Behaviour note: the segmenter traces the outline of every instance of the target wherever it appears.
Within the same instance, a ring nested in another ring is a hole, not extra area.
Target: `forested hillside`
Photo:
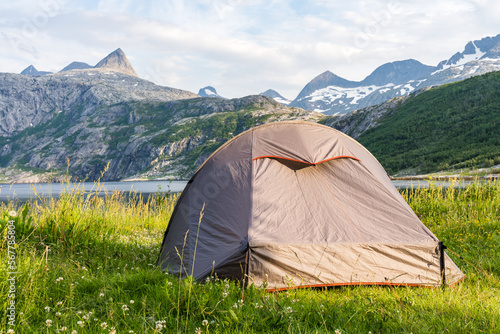
[[[406,170],[416,173],[424,173],[442,170],[489,166],[500,163],[500,71],[491,73],[435,88],[411,98],[378,121],[379,125],[362,133],[358,140],[375,155],[390,174]]]

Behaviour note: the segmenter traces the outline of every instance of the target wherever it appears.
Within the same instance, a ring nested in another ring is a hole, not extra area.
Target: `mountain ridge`
[[[395,97],[408,95],[414,91],[426,86],[440,85],[465,79],[477,75],[500,70],[500,34],[493,37],[486,37],[480,40],[471,41],[466,44],[463,51],[456,53],[448,59],[440,62],[435,66],[425,65],[414,59],[410,59],[386,63],[378,67],[362,81],[351,81],[340,77],[329,71],[325,71],[311,80],[290,104],[292,106],[325,113],[326,115],[335,114],[343,114],[372,105],[376,105]]]

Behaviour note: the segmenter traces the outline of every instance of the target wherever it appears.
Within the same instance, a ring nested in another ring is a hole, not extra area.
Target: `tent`
[[[409,285],[430,286],[451,285],[463,279],[464,275],[448,256],[439,240],[418,218],[396,189],[381,165],[363,146],[348,136],[332,128],[315,123],[288,121],[266,124],[247,130],[225,143],[206,160],[189,181],[177,203],[164,236],[158,263],[162,270],[175,274],[190,275],[199,280],[211,275],[248,280],[249,283],[275,290],[299,287],[372,284],[383,285]]]

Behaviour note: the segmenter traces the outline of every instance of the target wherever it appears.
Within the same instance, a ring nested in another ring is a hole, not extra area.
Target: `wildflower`
[[[171,287],[172,286],[172,282],[168,282],[168,286]]]
[[[123,305],[122,306],[122,310],[124,311],[128,311],[129,309],[127,305],[125,304]]]
[[[58,330],[61,331],[66,331],[67,329],[67,327],[65,326],[63,327],[62,327]]]
[[[83,327],[84,326],[84,322],[82,321],[77,321],[77,325],[80,325],[78,326]]]
[[[60,277],[56,279],[55,282],[58,283],[61,281],[63,281],[63,277]]]
[[[88,271],[86,267],[84,266],[83,265],[81,269],[87,271]]]
[[[46,326],[48,327],[52,326],[52,320],[48,319],[47,319],[45,323]]]
[[[61,301],[59,301],[59,303],[58,301],[56,305],[60,306],[60,304],[61,306],[63,302]]]
[[[223,292],[222,295],[223,298],[226,298],[228,294],[227,292]]]
[[[12,328],[8,330],[7,333],[10,334],[14,334],[15,332]]]
[[[336,329],[335,332],[335,334],[341,334],[342,333],[341,329]]]
[[[157,330],[161,331],[165,326],[166,325],[166,321],[164,320],[160,321],[156,321],[155,323],[156,327],[156,331]]]
[[[82,314],[82,311],[80,310],[76,312],[79,316],[80,315]]]
[[[44,309],[48,312],[50,312],[50,307],[48,306],[47,305]]]
[[[108,328],[107,327],[107,323],[105,322],[101,323],[100,326],[104,329]]]
[[[77,332],[78,331],[74,330],[70,333],[73,334],[77,334]]]
[[[130,304],[134,304],[134,300],[130,300]]]
[[[208,320],[204,319],[202,322],[203,327],[204,326],[207,326],[208,324]]]
[[[197,327],[199,328],[196,328],[195,333],[197,334],[201,334],[201,328]]]
[[[241,307],[242,306],[244,305],[244,300],[242,299],[238,301]]]
[[[110,334],[116,334],[116,332],[115,327],[111,327],[111,329],[109,333]]]
[[[294,310],[290,307],[286,307],[288,308],[285,308],[285,312],[288,313],[292,313],[293,311]]]
[[[88,320],[89,319],[89,315],[84,315],[83,318],[84,320]]]
[[[99,296],[99,297],[103,298],[101,297],[104,297],[104,293],[100,293]]]
[[[9,216],[14,217],[18,216],[17,215],[17,212],[13,210],[9,212]]]
[[[235,302],[235,305],[234,303],[232,307],[234,308],[238,308],[238,306]]]
[[[61,317],[61,312],[56,312],[55,315],[59,317],[60,315]]]

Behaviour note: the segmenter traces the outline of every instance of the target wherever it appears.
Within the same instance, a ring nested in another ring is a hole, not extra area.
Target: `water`
[[[25,201],[34,198],[36,195],[58,197],[65,189],[68,190],[78,185],[72,184],[48,183],[40,183],[36,184],[0,184],[0,201],[5,202],[11,200]],[[137,181],[135,182],[106,182],[102,183],[103,193],[105,189],[111,192],[115,190],[123,192],[128,192],[132,191],[147,195],[162,192],[182,192],[188,181]],[[424,180],[394,180],[393,185],[400,190],[409,188],[428,187],[431,182]],[[94,191],[96,186],[92,181],[78,184],[80,190],[85,190],[86,193]],[[437,186],[449,187],[452,182],[446,181],[431,181]],[[475,181],[460,181],[453,184],[457,187],[462,187],[469,183]]]
[[[92,182],[84,182],[77,184],[45,183],[31,184],[0,184],[0,201],[4,201],[15,200],[24,201],[37,197],[35,196],[50,197],[58,198],[65,190],[70,191],[76,187],[80,190],[83,190],[87,193],[96,191],[96,185]],[[135,182],[105,182],[101,184],[102,194],[106,189],[108,192],[119,191],[127,193],[131,191],[146,194],[150,194],[169,191],[173,193],[180,192],[185,188],[187,181],[139,181]]]

